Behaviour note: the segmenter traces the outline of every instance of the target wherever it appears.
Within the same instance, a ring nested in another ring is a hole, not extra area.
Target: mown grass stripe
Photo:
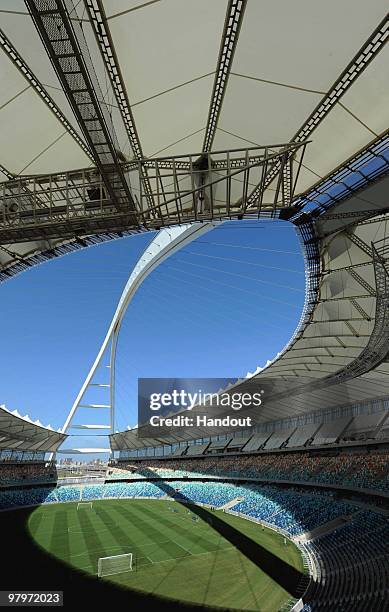
[[[95,552],[98,557],[110,556],[128,551],[123,550],[123,546],[119,544],[109,531],[103,519],[99,514],[98,505],[95,503],[92,510],[88,511],[87,509],[79,510],[78,513],[86,513],[95,534],[102,543],[103,549],[96,548]],[[85,537],[87,537],[88,533],[84,533]]]
[[[148,533],[150,532],[144,530],[144,526],[139,524],[136,519],[138,515],[132,503],[124,502],[123,502],[110,505],[109,511],[113,511],[111,523],[112,526],[121,525],[123,528],[131,531],[134,539],[134,542],[138,544],[145,545],[155,544],[155,539]],[[125,514],[118,512],[123,506],[125,503],[126,512]],[[165,540],[167,539],[162,537],[158,540]]]
[[[52,543],[55,512],[43,513],[42,508],[34,511],[33,515],[30,517],[29,526],[30,531],[35,540],[36,540],[47,550],[52,550]]]
[[[89,510],[77,510],[77,518],[81,531],[81,536],[84,540],[85,550],[89,559],[89,565],[92,572],[97,574],[97,562],[99,557],[108,556],[106,553],[106,548],[105,544],[96,532],[96,530],[91,519],[88,515]],[[79,563],[79,566],[84,567],[86,570],[85,564]]]
[[[44,516],[42,511],[34,511],[29,520],[29,527],[30,531],[34,536],[39,534],[42,523],[43,516]],[[44,531],[46,531],[46,523],[44,526]]]
[[[39,544],[64,561],[70,553],[69,562],[77,568],[97,574],[97,558],[128,552],[149,556],[153,563],[145,561],[147,565],[134,572],[128,572],[108,577],[110,581],[121,587],[192,603],[199,605],[240,610],[270,612],[280,609],[289,598],[277,576],[275,580],[261,570],[258,564],[235,547],[220,533],[205,521],[192,522],[184,505],[177,505],[178,513],[169,512],[167,501],[133,500],[108,500],[93,503],[93,510],[76,510],[77,503],[53,507],[46,506],[34,511],[42,515],[33,520],[30,527],[32,534]],[[301,563],[298,551],[291,542],[286,548],[281,537],[267,529],[263,531],[255,524],[233,516],[217,512],[208,514],[216,521],[232,524],[240,534],[258,544],[258,555],[265,549],[270,550],[283,568],[286,560],[290,557],[290,564],[297,565]],[[196,552],[196,541],[200,538],[202,546],[208,543],[207,551]],[[136,592],[130,590],[128,596],[129,602]],[[72,530],[67,534],[67,525]],[[192,553],[186,555],[185,548]]]
[[[144,514],[148,515],[163,524],[172,535],[172,539],[176,539],[178,543],[182,542],[189,553],[210,551],[218,549],[223,539],[222,537],[219,538],[215,548],[210,537],[213,529],[210,526],[208,535],[202,535],[201,528],[201,522],[193,522],[189,517],[187,518],[188,526],[184,526],[178,520],[173,518],[174,514],[172,512],[172,519],[167,514],[159,512],[157,517],[150,507],[143,510]],[[176,538],[178,534],[181,538]]]
[[[172,554],[172,544],[173,540],[165,539],[166,534],[162,532],[154,526],[157,519],[154,515],[151,520],[148,521],[143,518],[144,508],[141,510],[136,509],[135,512],[128,512],[127,508],[119,506],[113,510],[125,519],[129,528],[131,528],[136,521],[137,528],[143,533],[143,536],[155,542],[162,541],[156,547],[156,549],[163,550],[167,556],[167,558],[176,556]],[[139,545],[137,553],[142,554],[142,545]],[[151,558],[151,554],[148,550],[145,555]]]
[[[110,533],[115,542],[119,544],[124,547],[126,546],[134,549],[138,547],[137,543],[136,538],[130,536],[128,532],[123,529],[120,521],[112,521],[112,512],[115,512],[115,508],[111,508],[110,511],[105,510],[104,508],[100,507],[98,513],[100,519]],[[131,550],[127,551],[131,553]]]
[[[154,556],[162,549],[169,550],[168,557],[170,558],[172,555],[168,547],[172,547],[172,542],[165,538],[158,541],[149,536],[145,542],[145,531],[137,529],[140,538],[128,536],[128,531],[134,532],[134,526],[138,520],[135,516],[133,521],[129,522],[127,518],[125,520],[121,514],[114,521],[111,512],[115,512],[115,506],[110,508],[110,513],[100,506],[99,510],[99,514],[103,519],[104,523],[112,536],[122,548],[122,553],[133,553],[136,566],[138,567],[151,564],[154,560]],[[162,553],[166,556],[166,552]]]
[[[62,509],[56,508],[57,511],[55,512],[52,531],[50,546],[52,550],[55,547],[60,543],[62,551],[62,559],[68,562],[70,559],[69,536],[68,533],[68,513],[66,509]]]

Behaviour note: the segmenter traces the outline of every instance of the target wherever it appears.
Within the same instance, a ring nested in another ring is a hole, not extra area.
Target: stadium
[[[0,0],[0,141],[0,284],[2,316],[0,423],[1,606],[125,606],[138,610],[241,610],[265,612],[389,612],[389,46],[389,21],[386,1],[247,0]]]

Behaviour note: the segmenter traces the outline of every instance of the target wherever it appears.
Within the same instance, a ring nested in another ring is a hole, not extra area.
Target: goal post
[[[102,577],[126,572],[133,570],[133,555],[134,554],[130,553],[118,555],[105,557],[98,559],[98,569],[97,573],[98,577]]]
[[[79,502],[77,505],[77,510],[84,509],[92,509],[93,507],[93,502]]]

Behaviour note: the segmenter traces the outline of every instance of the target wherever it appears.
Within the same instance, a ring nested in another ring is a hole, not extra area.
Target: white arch
[[[129,305],[137,290],[150,273],[154,270],[167,258],[191,242],[221,223],[217,221],[212,222],[187,224],[160,230],[138,261],[129,278],[123,291],[103,342],[95,360],[71,408],[62,428],[63,433],[67,431],[85,393],[110,343],[111,343],[110,366],[110,427],[112,434],[114,430],[115,414],[114,395],[116,350],[118,338],[124,316]],[[90,425],[90,429],[97,428]]]

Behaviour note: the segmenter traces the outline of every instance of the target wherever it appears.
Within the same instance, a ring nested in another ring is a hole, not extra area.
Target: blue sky
[[[147,278],[130,305],[123,323],[118,345],[116,398],[117,420],[116,427],[120,430],[136,423],[137,377],[239,377],[266,363],[286,344],[299,319],[304,299],[304,268],[298,239],[291,225],[283,222],[244,221],[227,223],[200,238],[167,260]],[[0,403],[56,428],[61,427],[68,411],[94,359],[127,279],[136,261],[152,238],[153,234],[143,234],[92,247],[36,267],[1,285],[0,309],[2,324],[1,353]],[[86,438],[66,442],[66,446],[108,446],[105,439]],[[74,422],[97,422],[84,411]],[[106,382],[107,370],[101,369],[99,382]]]

